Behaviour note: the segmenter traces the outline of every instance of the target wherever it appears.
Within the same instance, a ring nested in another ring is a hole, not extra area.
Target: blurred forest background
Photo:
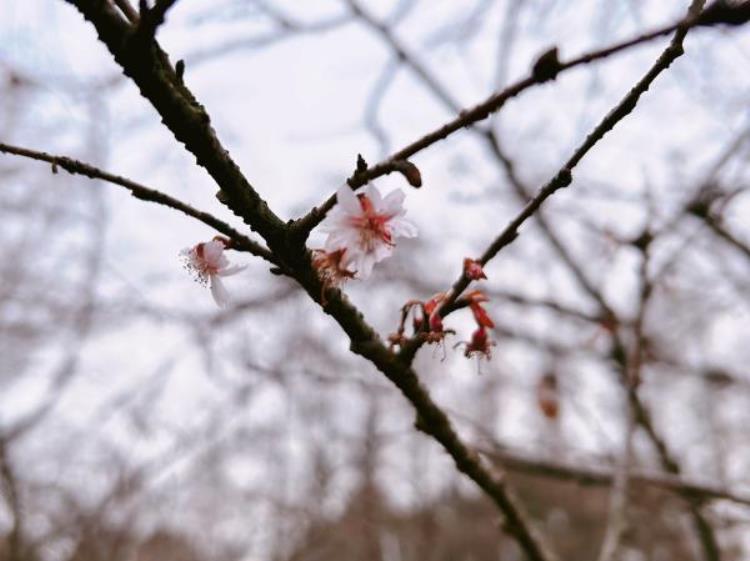
[[[220,310],[182,268],[178,251],[214,235],[209,228],[171,210],[135,199],[117,187],[0,153],[0,558],[4,561],[345,561],[472,561],[525,559],[502,529],[499,514],[436,443],[415,429],[413,408],[372,365],[350,354],[343,333],[290,280],[269,274],[268,264],[247,254],[230,255],[249,269],[227,281],[235,304]],[[464,439],[501,471],[561,559],[597,560],[608,527],[623,529],[614,560],[742,560],[750,557],[750,136],[750,35],[747,27],[692,29],[682,57],[658,79],[633,112],[598,144],[576,170],[572,185],[549,200],[512,245],[485,269],[496,343],[491,361],[467,360],[453,344],[421,349],[414,367]],[[295,217],[327,197],[352,173],[358,152],[373,163],[527,74],[540,53],[557,45],[562,61],[680,19],[688,8],[686,0],[315,0],[181,0],[169,12],[157,38],[173,60],[185,60],[185,81],[205,106],[222,141],[258,190],[285,219]],[[367,281],[347,284],[345,291],[384,337],[395,331],[403,302],[448,289],[466,256],[477,256],[650,66],[669,40],[663,37],[569,72],[523,93],[490,118],[416,155],[425,185],[416,191],[395,175],[377,180],[383,191],[401,187],[420,237],[402,243]],[[60,0],[0,0],[0,142],[73,157],[162,190],[231,221],[235,218],[213,197],[217,187],[166,129],[75,8]],[[636,356],[637,398],[625,388],[618,367],[628,355]],[[456,315],[445,322],[460,333],[470,329],[468,316]]]

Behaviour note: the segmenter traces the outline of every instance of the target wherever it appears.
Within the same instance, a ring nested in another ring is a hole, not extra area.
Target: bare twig
[[[576,482],[582,485],[601,486],[609,486],[613,484],[615,477],[614,471],[539,459],[494,446],[490,448],[480,447],[480,452],[510,472],[521,472],[536,476]],[[740,505],[750,507],[750,496],[736,494],[724,489],[684,479],[670,474],[646,472],[632,469],[629,473],[629,478],[632,483],[666,490],[673,493],[695,497],[704,501],[717,500],[724,500]]]
[[[278,264],[278,260],[264,247],[242,234],[225,222],[208,213],[197,209],[162,192],[144,186],[126,178],[112,174],[80,161],[64,156],[57,156],[42,152],[0,143],[0,152],[10,154],[50,163],[54,174],[59,167],[70,173],[104,181],[121,186],[130,191],[133,196],[142,200],[152,202],[172,208],[200,221],[232,239],[234,248],[256,255],[274,264]]]

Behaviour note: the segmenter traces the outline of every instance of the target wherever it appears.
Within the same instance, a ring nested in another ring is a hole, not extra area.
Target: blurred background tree
[[[231,258],[249,269],[228,281],[235,296],[231,307],[216,310],[207,292],[182,271],[178,251],[214,235],[214,230],[163,207],[142,202],[119,188],[9,154],[0,154],[0,530],[0,559],[10,561],[181,560],[454,560],[525,559],[499,513],[433,440],[415,429],[413,408],[371,364],[351,355],[339,328],[288,278],[268,274],[269,264],[239,252]],[[750,423],[750,200],[748,196],[750,44],[746,26],[714,26],[689,31],[685,52],[575,169],[571,186],[550,198],[486,270],[495,345],[491,361],[466,360],[456,345],[472,331],[466,314],[444,320],[458,335],[419,352],[413,366],[465,441],[505,479],[560,559],[737,560],[750,556],[750,462],[747,429]],[[372,164],[528,74],[540,54],[557,45],[561,62],[681,20],[689,2],[559,0],[387,1],[182,0],[171,7],[157,37],[173,61],[184,60],[184,80],[207,110],[214,128],[252,183],[283,219],[297,217],[333,193],[354,170],[358,152]],[[666,35],[564,73],[511,99],[501,111],[416,155],[424,186],[413,191],[397,173],[377,180],[382,189],[406,188],[408,214],[421,230],[365,281],[346,284],[345,291],[384,338],[396,330],[402,304],[449,289],[466,257],[477,257],[656,60],[670,39]],[[72,157],[169,193],[248,232],[215,198],[216,186],[164,126],[74,7],[59,0],[0,0],[0,142]]]

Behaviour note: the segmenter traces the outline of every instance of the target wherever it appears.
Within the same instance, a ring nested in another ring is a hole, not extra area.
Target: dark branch
[[[125,188],[135,197],[143,200],[152,202],[172,208],[198,220],[227,236],[232,240],[234,249],[245,251],[262,258],[274,264],[278,264],[278,260],[264,247],[239,232],[226,223],[210,214],[199,210],[162,192],[147,187],[126,178],[112,174],[80,161],[63,156],[56,156],[46,153],[0,143],[0,152],[11,154],[51,164],[53,173],[60,167],[69,173],[105,181]]]

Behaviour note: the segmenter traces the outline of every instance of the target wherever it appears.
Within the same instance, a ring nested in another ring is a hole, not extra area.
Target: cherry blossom
[[[400,237],[416,237],[417,230],[414,224],[403,217],[406,211],[403,207],[405,195],[401,190],[395,190],[383,198],[377,188],[371,185],[367,186],[363,193],[355,194],[346,184],[337,190],[337,204],[331,211],[321,227],[328,235],[325,246],[329,252],[346,249],[343,264],[344,268],[356,274],[360,278],[366,278],[370,275],[375,264],[390,256],[395,245],[394,239]]]
[[[231,265],[224,253],[227,243],[220,238],[216,238],[211,241],[198,244],[190,248],[183,249],[180,254],[185,260],[186,269],[195,275],[196,280],[204,286],[208,285],[214,300],[219,307],[226,307],[230,301],[229,294],[224,285],[222,278],[236,274],[245,269],[245,265]]]

